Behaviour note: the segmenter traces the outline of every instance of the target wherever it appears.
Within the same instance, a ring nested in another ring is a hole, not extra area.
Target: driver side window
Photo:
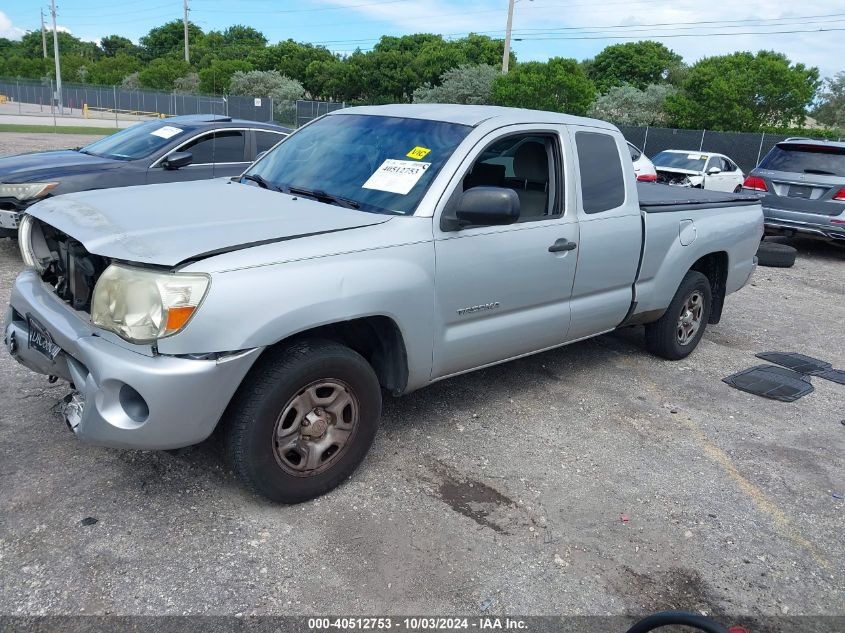
[[[509,188],[515,191],[520,201],[520,222],[541,220],[562,214],[560,202],[562,186],[557,175],[561,173],[557,139],[551,134],[519,134],[505,137],[488,146],[479,156],[463,179],[462,192],[474,187],[487,186]]]

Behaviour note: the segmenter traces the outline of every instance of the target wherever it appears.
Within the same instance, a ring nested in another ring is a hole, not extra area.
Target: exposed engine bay
[[[703,177],[699,176],[671,171],[657,169],[657,182],[663,184],[682,187],[690,187],[703,188]]]
[[[37,269],[43,281],[52,286],[59,297],[68,303],[74,310],[90,312],[92,295],[97,280],[110,263],[108,259],[89,253],[81,243],[62,232],[30,216],[25,216],[19,235],[20,246],[26,262]]]

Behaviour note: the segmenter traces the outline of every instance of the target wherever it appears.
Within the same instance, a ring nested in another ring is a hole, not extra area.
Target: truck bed
[[[718,192],[696,188],[680,187],[640,181],[637,185],[640,207],[646,213],[656,213],[695,209],[703,207],[719,208],[729,206],[740,206],[760,204],[760,198],[757,194],[743,193]]]

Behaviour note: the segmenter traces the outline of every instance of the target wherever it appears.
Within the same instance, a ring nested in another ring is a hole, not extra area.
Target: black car
[[[190,115],[173,117],[140,123],[78,149],[31,153],[0,158],[0,236],[10,234],[16,230],[21,212],[44,197],[85,190],[204,179],[239,175],[261,153],[269,149],[290,133],[290,129],[274,125],[213,115]]]

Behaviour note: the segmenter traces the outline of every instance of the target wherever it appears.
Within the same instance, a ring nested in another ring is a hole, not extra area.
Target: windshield
[[[688,170],[693,171],[703,171],[707,156],[696,153],[684,153],[663,151],[653,157],[652,161],[655,166]]]
[[[167,124],[165,120],[156,120],[135,125],[115,133],[80,149],[81,152],[107,158],[112,158],[122,160],[134,160],[146,157],[163,148],[177,138],[186,134],[187,130],[177,125]]]
[[[245,176],[258,176],[267,184],[287,192],[307,195],[306,191],[319,193],[318,200],[341,199],[348,205],[364,211],[412,215],[424,193],[450,155],[471,130],[468,126],[427,120],[365,115],[332,115],[319,120],[290,136],[250,169]]]
[[[845,148],[830,147],[809,145],[778,145],[773,148],[760,163],[760,168],[767,170],[824,175],[845,176]]]

